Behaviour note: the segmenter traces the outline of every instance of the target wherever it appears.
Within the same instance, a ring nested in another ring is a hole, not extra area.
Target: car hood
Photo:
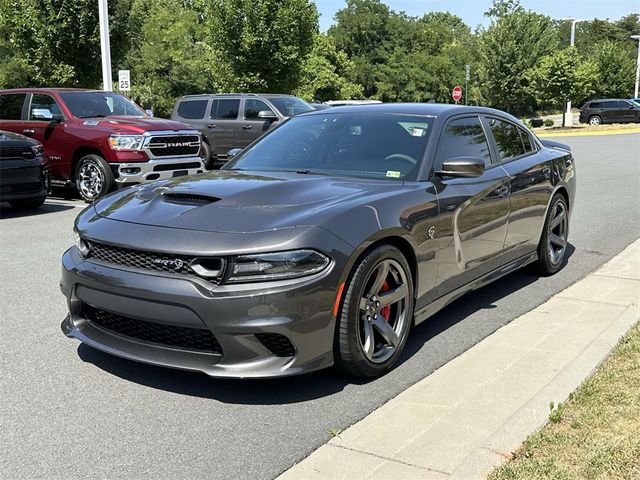
[[[120,131],[132,131],[136,133],[142,133],[146,131],[165,131],[192,130],[191,126],[180,122],[152,117],[122,116],[110,116],[102,118],[89,118],[84,120],[83,123],[113,129]]]
[[[244,233],[255,232],[306,225],[314,225],[312,218],[320,213],[333,208],[338,209],[349,201],[355,201],[359,206],[382,196],[392,195],[402,188],[402,182],[397,182],[299,174],[289,172],[281,173],[222,170],[189,177],[181,177],[120,191],[94,204],[97,214],[108,219],[147,225],[215,232]]]

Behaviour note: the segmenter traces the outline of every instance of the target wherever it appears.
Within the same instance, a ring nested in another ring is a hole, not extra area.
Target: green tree
[[[333,38],[323,34],[318,34],[315,38],[313,49],[303,65],[300,84],[294,93],[299,96],[309,101],[313,100],[324,101],[328,100],[361,98],[363,94],[361,86],[348,80],[352,73],[354,66],[353,62],[349,60],[345,52],[337,50]]]
[[[206,14],[212,46],[221,52],[222,60],[231,68],[237,89],[267,92],[290,92],[297,87],[300,81],[303,63],[313,47],[314,37],[318,30],[318,14],[315,4],[309,0],[213,0],[207,4]]]
[[[518,9],[493,20],[489,28],[482,34],[480,51],[482,64],[484,95],[492,106],[503,109],[515,114],[521,114],[532,110],[535,106],[535,99],[530,88],[528,71],[536,66],[538,60],[557,49],[557,34],[556,25],[549,17],[532,12]]]
[[[604,41],[595,45],[592,50],[590,57],[592,61],[596,66],[598,72],[594,95],[601,98],[612,97],[628,98],[633,94],[635,75],[636,61],[625,50],[620,48],[620,44],[612,41]]]
[[[571,47],[553,53],[542,58],[539,65],[529,71],[532,90],[537,99],[538,103],[544,107],[561,108],[568,100],[575,101],[582,100],[593,93],[598,74],[597,66],[593,62],[582,60],[576,49]]]
[[[101,82],[100,48],[97,4],[95,0],[0,0],[0,52],[3,60],[0,64],[0,86],[8,87],[27,86],[72,86],[97,87]],[[132,0],[111,0],[110,11],[112,59],[118,59],[127,47],[128,25],[128,10]]]
[[[132,83],[131,97],[147,108],[152,108],[157,116],[169,116],[176,99],[181,95],[208,92],[214,92],[228,88],[233,81],[231,73],[222,60],[220,55],[206,40],[207,30],[203,17],[192,8],[189,2],[177,2],[173,0],[135,0],[131,9],[131,41],[134,46],[119,65],[131,69]]]

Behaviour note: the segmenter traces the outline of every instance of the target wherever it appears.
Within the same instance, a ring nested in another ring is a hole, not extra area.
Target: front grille
[[[87,258],[93,258],[107,263],[125,266],[132,268],[147,270],[198,276],[189,266],[196,257],[168,254],[123,248],[90,241],[90,248]],[[224,260],[213,257],[207,259],[208,267],[212,270],[219,265],[220,277],[222,274]],[[215,281],[215,278],[207,277],[202,277],[209,281]]]
[[[32,183],[17,184],[9,185],[3,188],[3,193],[25,194],[32,193],[37,193],[41,192],[46,189],[46,185],[42,182],[30,182]]]
[[[282,357],[290,357],[295,355],[295,348],[290,340],[286,336],[275,333],[260,333],[255,335],[258,340],[269,350],[277,356]]]
[[[36,155],[32,149],[26,146],[0,145],[0,158],[3,159],[15,158],[26,159],[34,159]]]
[[[84,316],[91,323],[116,334],[146,343],[192,351],[211,353],[222,355],[222,349],[216,338],[209,330],[180,326],[160,324],[126,317],[84,304]]]
[[[200,168],[202,167],[201,163],[197,162],[189,162],[187,163],[179,163],[163,164],[155,165],[153,169],[154,172],[168,171],[184,169],[189,169]]]
[[[147,147],[153,155],[159,157],[189,155],[198,155],[200,148],[200,139],[198,135],[174,135],[170,136],[152,136]]]

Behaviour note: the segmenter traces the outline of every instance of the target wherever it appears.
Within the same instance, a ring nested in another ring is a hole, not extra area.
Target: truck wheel
[[[114,190],[116,186],[113,174],[109,166],[104,159],[92,153],[81,158],[77,166],[75,177],[77,190],[83,200],[89,203],[93,202]]]
[[[202,141],[201,146],[201,157],[204,162],[206,170],[213,170],[214,168],[212,157],[211,147],[209,145],[206,141]]]

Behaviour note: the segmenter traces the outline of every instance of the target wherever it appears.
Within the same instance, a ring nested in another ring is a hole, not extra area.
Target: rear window
[[[22,120],[22,111],[26,95],[27,94],[6,94],[4,95],[0,95],[0,119],[5,120]]]
[[[213,100],[211,110],[211,119],[236,119],[238,116],[240,101],[239,99],[217,99]]]
[[[189,119],[200,119],[204,118],[205,112],[207,106],[208,100],[204,99],[205,100],[196,100],[182,101],[179,106],[177,111],[178,115],[182,118]]]
[[[443,161],[459,157],[474,157],[484,159],[485,165],[489,165],[491,160],[488,143],[481,124],[480,120],[477,116],[461,118],[452,120],[447,124],[442,133],[434,167],[436,171],[441,170]]]

